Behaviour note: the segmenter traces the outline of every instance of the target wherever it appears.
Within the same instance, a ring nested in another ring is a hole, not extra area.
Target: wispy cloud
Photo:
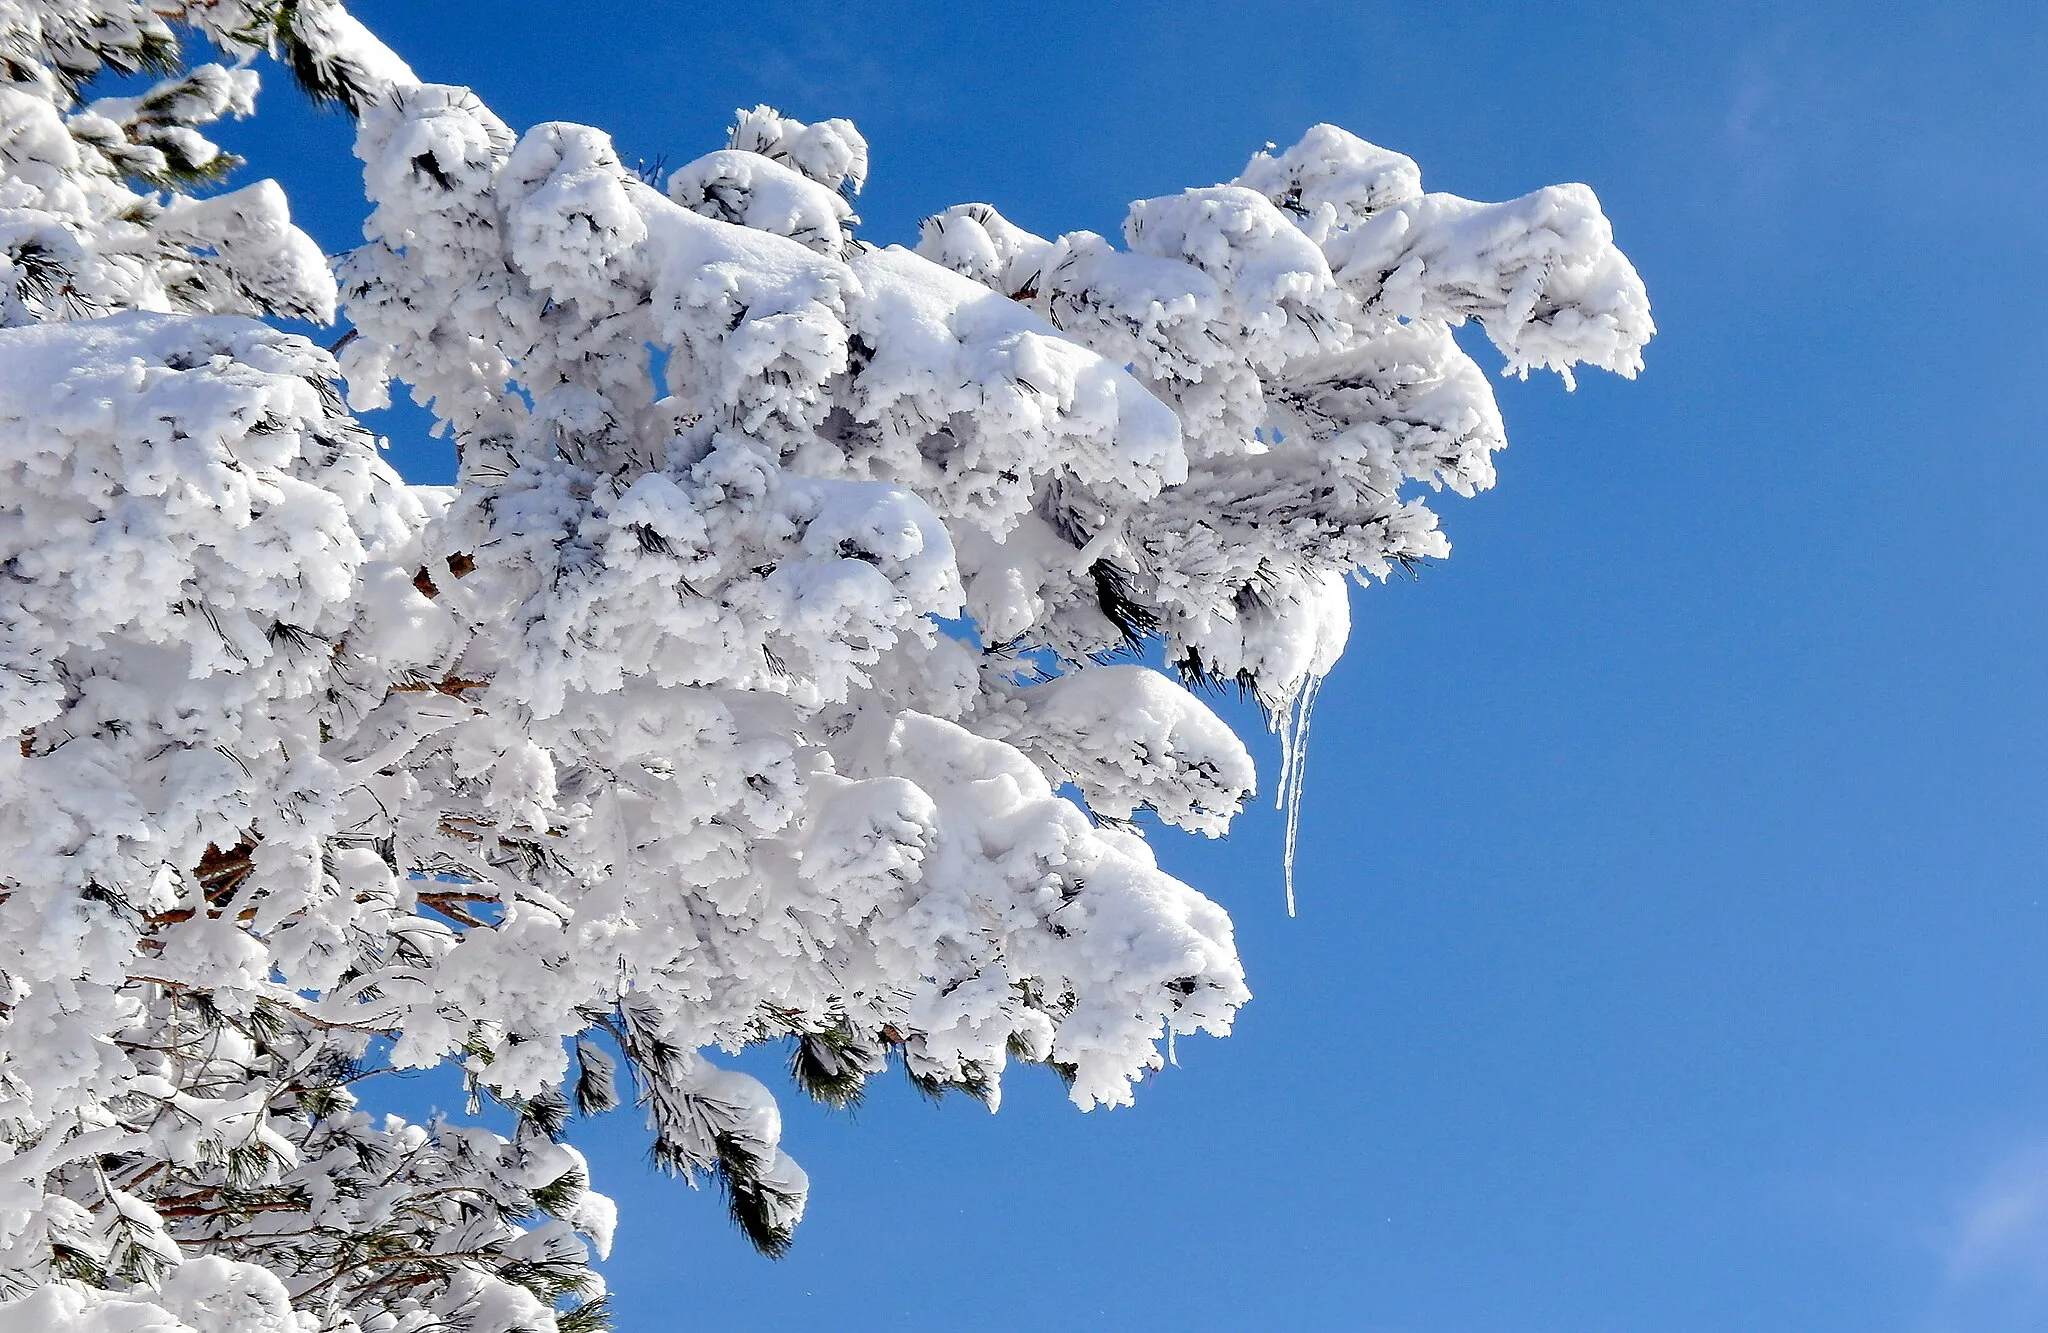
[[[1722,183],[1734,200],[1747,208],[1757,207],[1793,183],[1795,163],[1808,146],[1801,141],[1812,120],[1812,102],[1816,86],[1815,53],[1792,24],[1786,22],[1739,52],[1728,74],[1719,143],[1728,175]]]
[[[2048,1143],[2030,1147],[2000,1163],[1962,1200],[1947,1248],[1947,1272],[1951,1282],[1969,1282],[1992,1274],[2025,1275],[2048,1289]]]
[[[2048,1327],[2048,1141],[2030,1143],[2003,1157],[1958,1196],[1948,1220],[1935,1237],[1943,1278],[1931,1321],[1933,1328],[1956,1333],[2016,1333]]]

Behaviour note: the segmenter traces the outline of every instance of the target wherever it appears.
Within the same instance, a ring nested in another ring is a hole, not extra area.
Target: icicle
[[[1280,770],[1276,787],[1276,809],[1286,811],[1290,804],[1291,780],[1294,764],[1295,719],[1299,696],[1286,700],[1274,723],[1279,736],[1281,752]],[[1295,901],[1293,879],[1293,822],[1290,817],[1283,861],[1287,910],[1291,919],[1295,914]]]
[[[1178,1066],[1175,1042],[1176,1029],[1171,1019],[1169,1019],[1166,1026],[1167,1053],[1169,1065],[1177,1068]]]
[[[1305,772],[1307,739],[1315,699],[1323,679],[1322,674],[1310,674],[1294,699],[1290,700],[1280,716],[1278,726],[1282,752],[1280,777],[1276,794],[1276,808],[1286,811],[1286,825],[1283,862],[1287,909],[1290,918],[1296,915],[1294,872],[1302,783]]]

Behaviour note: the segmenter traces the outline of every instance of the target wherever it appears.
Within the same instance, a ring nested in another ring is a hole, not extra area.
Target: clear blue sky
[[[1252,150],[1326,119],[1418,158],[1430,187],[1493,200],[1570,179],[1593,184],[1650,288],[1660,329],[1643,379],[1501,385],[1511,442],[1496,492],[1443,507],[1456,555],[1418,580],[1357,594],[1353,646],[1321,697],[1303,817],[1299,919],[1283,915],[1276,816],[1262,805],[1225,844],[1169,839],[1162,858],[1233,911],[1256,998],[1229,1041],[1188,1040],[1131,1111],[1074,1113],[1050,1075],[1017,1074],[995,1118],[960,1100],[935,1110],[892,1077],[850,1118],[786,1099],[787,1145],[812,1174],[812,1208],[789,1259],[754,1257],[711,1196],[651,1175],[636,1122],[616,1115],[581,1132],[624,1223],[610,1274],[623,1329],[1337,1329],[1397,1333],[1991,1333],[2048,1328],[2048,536],[2048,334],[2048,8],[2035,4],[807,4],[685,5],[357,0],[356,8],[429,78],[472,84],[514,126],[570,118],[613,131],[625,157],[679,163],[719,145],[733,108],[766,100],[799,117],[852,116],[875,148],[864,235],[907,242],[923,213],[982,198],[1036,231],[1115,230],[1127,200],[1230,178]],[[274,78],[263,118],[236,136],[256,172],[281,176],[323,244],[344,247],[362,213],[341,119],[314,117]],[[392,424],[409,475],[441,480],[447,459]]]

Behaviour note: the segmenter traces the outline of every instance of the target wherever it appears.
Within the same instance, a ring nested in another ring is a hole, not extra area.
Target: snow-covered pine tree
[[[1516,372],[1586,363],[1633,375],[1652,328],[1643,289],[1583,186],[1491,206],[1422,191],[1415,163],[1325,125],[1226,184],[1132,205],[1121,247],[1085,231],[1046,241],[974,203],[932,217],[913,251],[854,238],[868,149],[852,124],[743,112],[726,146],[649,184],[593,128],[549,123],[516,135],[465,89],[424,83],[332,0],[0,0],[0,620],[0,834],[0,1332],[582,1331],[606,1324],[590,1250],[609,1244],[610,1208],[561,1134],[567,1116],[638,1097],[663,1166],[720,1184],[748,1237],[772,1254],[788,1244],[807,1194],[768,1089],[709,1054],[781,1040],[801,1089],[840,1105],[894,1060],[927,1092],[961,1089],[993,1106],[1010,1060],[1055,1067],[1081,1107],[1126,1102],[1170,1033],[1223,1032],[1248,994],[1222,910],[1156,868],[1135,814],[1216,836],[1255,786],[1246,749],[1194,692],[1125,653],[1158,641],[1187,683],[1242,686],[1283,731],[1282,792],[1297,791],[1309,704],[1348,636],[1347,582],[1448,553],[1423,490],[1483,490],[1504,435],[1487,380],[1450,331],[1476,319]],[[334,319],[337,281],[270,183],[215,190],[236,164],[204,136],[211,121],[251,111],[264,55],[358,118],[367,243],[338,263],[341,361],[260,318]],[[515,1117],[512,1133],[367,1115],[350,1088],[376,1071],[449,1062]],[[460,452],[455,488],[405,486],[343,403],[365,409],[404,383]],[[195,35],[225,63],[188,64]]]

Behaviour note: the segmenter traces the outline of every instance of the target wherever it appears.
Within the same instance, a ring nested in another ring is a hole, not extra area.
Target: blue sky
[[[852,1118],[786,1099],[787,1145],[812,1174],[812,1209],[789,1259],[755,1258],[709,1196],[651,1175],[635,1123],[610,1116],[581,1135],[624,1222],[610,1274],[623,1328],[1289,1328],[1411,1333],[1991,1333],[2048,1327],[2048,611],[2044,209],[2048,194],[2048,10],[2036,5],[1576,4],[670,5],[356,1],[355,8],[428,78],[472,84],[514,126],[567,118],[611,130],[626,157],[679,163],[719,145],[733,108],[766,100],[799,117],[852,116],[874,144],[863,234],[908,242],[924,213],[983,198],[1034,231],[1116,230],[1126,201],[1230,178],[1253,150],[1327,119],[1419,159],[1427,186],[1492,200],[1569,179],[1593,184],[1650,288],[1660,328],[1643,379],[1501,384],[1511,441],[1496,492],[1443,506],[1455,556],[1416,579],[1356,595],[1353,645],[1322,695],[1309,763],[1296,920],[1282,910],[1278,817],[1262,804],[1224,844],[1168,839],[1162,860],[1231,908],[1256,997],[1229,1041],[1189,1040],[1131,1110],[1079,1115],[1050,1076],[1016,1075],[995,1118],[962,1101],[935,1109],[887,1079]],[[349,245],[362,213],[343,120],[313,115],[274,77],[264,114],[234,138],[330,249]],[[409,476],[439,481],[450,461],[401,417],[387,427]],[[393,1094],[411,1104],[444,1095],[423,1081]]]

